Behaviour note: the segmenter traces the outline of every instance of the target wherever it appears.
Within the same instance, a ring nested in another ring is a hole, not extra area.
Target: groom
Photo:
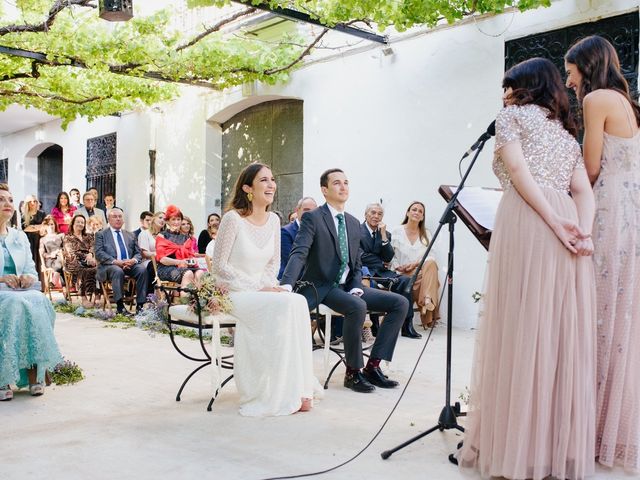
[[[335,168],[324,172],[319,180],[326,203],[317,209],[304,213],[281,283],[288,290],[300,279],[313,283],[317,291],[317,301],[344,315],[343,333],[346,367],[344,386],[358,392],[373,392],[376,386],[383,388],[395,388],[399,383],[389,379],[381,372],[379,365],[381,360],[391,361],[400,328],[409,307],[407,299],[395,293],[363,287],[361,276],[360,224],[357,219],[344,211],[349,194],[349,182],[342,170]],[[361,338],[367,309],[387,313],[372,348],[370,357],[364,369]],[[311,309],[316,307],[316,295],[312,288],[308,287],[298,292],[305,296]]]

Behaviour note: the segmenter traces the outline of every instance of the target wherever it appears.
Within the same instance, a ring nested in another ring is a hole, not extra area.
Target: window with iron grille
[[[533,57],[542,57],[550,60],[559,68],[565,80],[564,55],[575,42],[590,35],[599,35],[611,42],[618,54],[623,74],[629,84],[632,97],[638,98],[638,85],[639,33],[640,20],[637,11],[630,13],[540,33],[505,42],[505,70],[520,62]],[[579,118],[579,111],[575,95],[570,91],[570,99],[577,118]]]
[[[0,183],[8,183],[8,158],[3,158],[5,159],[0,159]]]
[[[87,140],[87,157],[86,180],[86,188],[88,189],[93,187],[97,189],[100,201],[103,200],[105,193],[111,193],[116,194],[115,190],[116,184],[116,145],[117,135],[114,131],[114,133],[92,138]]]

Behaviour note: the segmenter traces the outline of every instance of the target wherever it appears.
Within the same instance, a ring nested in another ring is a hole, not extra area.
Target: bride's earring
[[[253,200],[253,194],[252,192],[248,192],[247,195],[247,200],[250,202],[254,201]]]

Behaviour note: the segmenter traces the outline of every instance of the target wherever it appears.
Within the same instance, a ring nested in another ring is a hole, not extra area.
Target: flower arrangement
[[[141,311],[135,316],[136,324],[140,329],[147,330],[152,336],[158,333],[167,333],[168,304],[167,301],[155,294],[151,294],[147,296],[147,302],[143,310]]]
[[[214,315],[221,313],[230,313],[233,307],[232,303],[230,299],[228,290],[216,283],[216,279],[214,275],[207,273],[200,280],[199,285],[190,285],[197,293],[197,297],[200,309]],[[191,295],[189,299],[189,307],[192,312],[197,313],[196,295]]]
[[[83,371],[77,364],[69,360],[63,359],[63,361],[57,364],[51,373],[51,378],[52,382],[58,385],[74,384],[84,379]]]

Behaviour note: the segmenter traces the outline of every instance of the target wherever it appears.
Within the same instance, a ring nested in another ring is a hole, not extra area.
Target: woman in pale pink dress
[[[503,82],[506,107],[497,115],[494,170],[504,190],[497,214],[491,241],[484,298],[480,316],[471,383],[470,406],[463,447],[457,456],[460,466],[477,468],[482,476],[538,480],[550,476],[560,479],[581,479],[594,472],[595,414],[595,290],[590,233],[593,220],[594,200],[575,136],[576,130],[569,112],[568,98],[558,70],[549,60],[535,58],[518,64],[506,73]]]
[[[608,466],[618,464],[630,470],[640,470],[640,176],[640,107],[630,97],[628,84],[621,73],[616,51],[608,41],[593,35],[582,40],[570,49],[566,56],[567,86],[574,89],[583,107],[584,127],[584,157],[586,168],[593,186],[596,202],[596,213],[594,227],[594,259],[597,293],[598,344],[596,457],[601,464]]]

